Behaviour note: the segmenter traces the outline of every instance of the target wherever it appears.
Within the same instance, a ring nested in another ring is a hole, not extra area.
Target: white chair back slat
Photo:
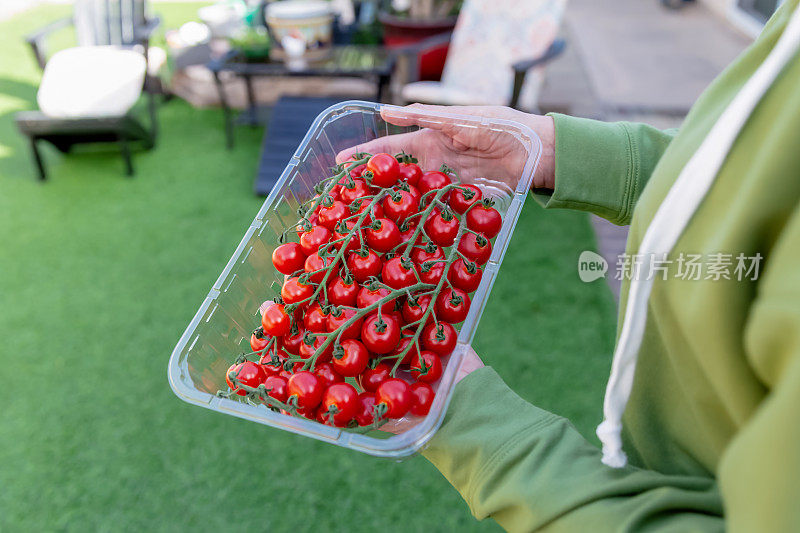
[[[74,9],[74,19],[78,43],[82,46],[112,45],[125,46],[136,44],[136,30],[147,23],[145,0],[75,0]]]

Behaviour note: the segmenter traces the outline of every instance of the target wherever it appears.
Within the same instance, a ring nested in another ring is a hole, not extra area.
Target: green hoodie
[[[630,465],[618,470],[602,465],[600,450],[582,438],[568,421],[530,405],[513,393],[490,367],[475,371],[458,384],[444,422],[423,453],[463,495],[476,518],[492,517],[508,530],[612,531],[653,529],[679,531],[800,531],[800,181],[800,58],[795,57],[764,96],[743,128],[709,192],[669,256],[668,276],[655,280],[631,398],[624,415],[624,442]],[[728,104],[773,48],[799,0],[786,0],[759,37],[701,96],[678,132],[664,132],[642,124],[606,123],[556,115],[556,190],[535,192],[546,208],[571,208],[593,212],[617,224],[631,224],[627,253],[635,254],[644,232],[673,182]],[[751,272],[737,280],[737,256],[763,257],[756,281]],[[704,270],[699,281],[680,276],[690,254],[702,254]],[[731,279],[708,279],[710,263],[726,264]]]

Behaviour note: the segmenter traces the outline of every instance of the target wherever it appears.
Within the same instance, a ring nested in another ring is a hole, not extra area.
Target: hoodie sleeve
[[[609,123],[557,114],[552,114],[555,126],[555,190],[537,189],[533,191],[534,198],[546,208],[566,208],[587,211],[602,217],[617,225],[628,224],[639,196],[660,158],[678,130],[660,130],[645,124],[623,122]]]
[[[474,516],[479,519],[491,517],[509,531],[529,531],[544,528],[555,531],[628,531],[637,530],[702,531],[724,531],[722,502],[715,479],[706,477],[666,475],[629,466],[622,469],[614,469],[601,464],[601,451],[586,441],[567,420],[528,404],[508,388],[492,368],[484,367],[472,373],[458,384],[444,422],[423,453],[463,496]]]

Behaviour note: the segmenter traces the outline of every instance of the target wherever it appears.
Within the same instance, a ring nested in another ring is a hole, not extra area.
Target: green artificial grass
[[[374,458],[186,404],[172,394],[165,375],[169,354],[262,202],[251,193],[261,131],[238,129],[236,150],[225,151],[219,110],[196,110],[178,100],[160,107],[161,135],[156,150],[136,155],[137,177],[127,180],[117,153],[61,155],[50,149],[45,153],[52,180],[38,184],[26,146],[13,127],[13,112],[34,108],[39,73],[22,40],[23,34],[65,13],[67,8],[50,6],[34,9],[0,24],[0,343],[0,375],[3,385],[0,425],[0,531],[42,531],[309,530],[470,531],[497,529],[493,521],[475,522],[460,497],[422,456],[396,462]],[[577,255],[595,244],[585,215],[568,212],[544,212],[530,200],[526,205],[473,345],[524,398],[570,418],[587,437],[600,418],[602,393],[613,342],[614,304],[603,282],[583,285],[576,276]],[[192,18],[197,5],[155,4],[169,28]]]

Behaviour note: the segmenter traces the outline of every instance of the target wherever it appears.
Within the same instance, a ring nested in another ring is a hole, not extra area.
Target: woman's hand
[[[431,121],[421,114],[417,115],[415,111],[430,111],[460,115],[501,119],[517,122],[530,127],[542,141],[542,153],[533,181],[533,188],[554,189],[554,126],[552,118],[525,113],[507,107],[495,106],[439,106],[414,104],[403,108],[403,115],[385,107],[380,113],[387,122],[400,126],[418,125],[424,129],[415,132],[386,136],[340,152],[337,157],[337,162],[342,162],[357,151],[372,153],[386,152],[392,154],[404,151],[413,155],[425,154],[424,170],[436,169],[443,163],[458,170],[461,178],[466,181],[479,177],[489,176],[506,179],[510,182],[516,182],[523,169],[527,154],[518,141],[510,134],[461,127],[446,120]]]

